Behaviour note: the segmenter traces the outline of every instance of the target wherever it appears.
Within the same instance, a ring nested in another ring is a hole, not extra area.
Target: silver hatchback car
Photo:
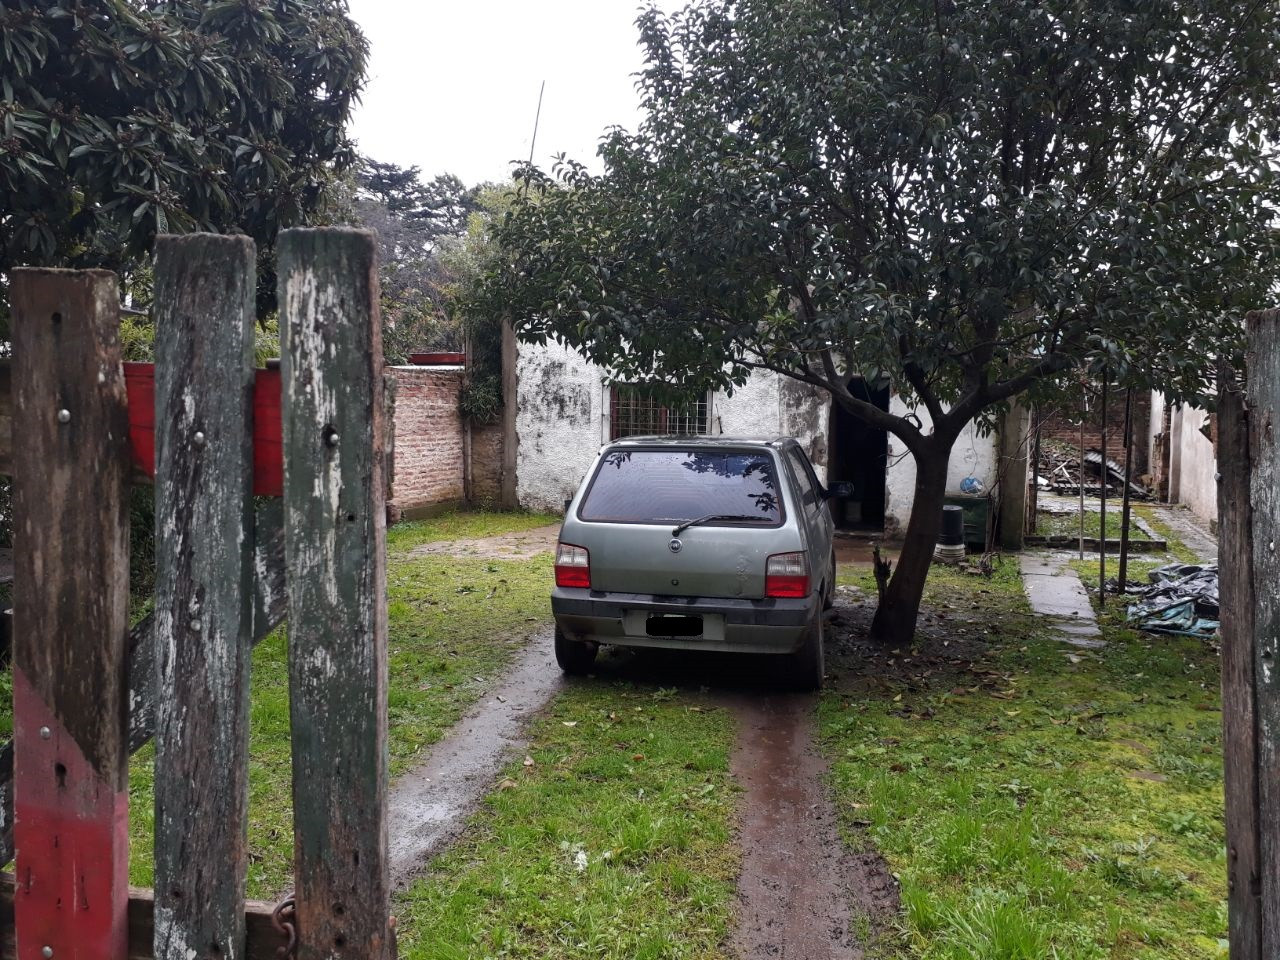
[[[830,497],[848,495],[847,483],[824,489],[799,443],[789,438],[770,441],[693,437],[632,438],[605,445],[566,511],[556,555],[552,608],[556,624],[555,651],[559,665],[568,674],[588,671],[601,644],[764,654],[783,659],[791,684],[807,689],[819,688],[824,674],[824,612],[831,604],[836,577]]]

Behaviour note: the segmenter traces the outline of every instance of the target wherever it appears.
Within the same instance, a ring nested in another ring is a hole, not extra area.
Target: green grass
[[[1078,539],[1080,535],[1080,518],[1078,513],[1053,513],[1042,510],[1038,512],[1036,535],[1046,537],[1068,537]],[[1085,538],[1099,539],[1101,535],[1101,512],[1094,510],[1085,510]],[[1119,541],[1121,534],[1121,516],[1118,508],[1108,511],[1107,524],[1107,539]],[[1146,541],[1152,538],[1131,519],[1129,530],[1130,539]]]
[[[551,574],[549,555],[519,562],[442,556],[390,561],[388,573],[389,621],[389,750],[392,775],[411,765],[420,751],[435,743],[496,678],[530,631],[549,620],[547,595]],[[248,896],[271,899],[289,885],[293,849],[286,637],[283,628],[264,640],[255,651],[251,669],[250,797]],[[130,780],[131,882],[145,887],[152,883],[153,808],[153,753],[149,746],[132,759]],[[404,540],[405,548],[428,538],[451,538],[455,529],[488,530],[490,535],[525,528],[530,515],[504,514],[490,516],[457,514],[437,525],[419,525],[417,541]]]
[[[671,691],[585,681],[563,692],[532,725],[531,766],[516,760],[464,834],[398,902],[400,955],[411,960],[460,960],[475,957],[639,960],[718,957],[731,923],[737,864],[733,838],[736,790],[727,771],[735,724],[726,711],[701,707],[690,697]]]
[[[1218,662],[1213,651],[1195,640],[1144,637],[1104,617],[1108,648],[1096,653],[1074,650],[1045,632],[1028,610],[1012,563],[1005,563],[975,599],[973,578],[947,570],[931,577],[927,597],[935,607],[971,610],[994,628],[988,653],[969,672],[951,673],[923,661],[918,674],[877,681],[874,664],[823,697],[819,725],[833,764],[832,779],[850,844],[860,849],[879,849],[901,881],[902,912],[890,939],[889,954],[926,960],[1142,960],[1222,957],[1226,923]]]
[[[399,552],[426,542],[483,538],[518,532],[558,523],[560,518],[556,515],[540,513],[453,510],[428,519],[402,522],[387,529],[387,543],[389,552]]]

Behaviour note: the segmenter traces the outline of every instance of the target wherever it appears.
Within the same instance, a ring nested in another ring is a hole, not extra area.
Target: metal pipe
[[[1108,475],[1107,440],[1108,390],[1109,372],[1104,366],[1102,375],[1100,407],[1101,441],[1100,490],[1099,585],[1099,608],[1105,608],[1106,580],[1106,520]]]
[[[1128,552],[1129,544],[1129,530],[1131,511],[1130,485],[1131,481],[1133,430],[1133,412],[1134,392],[1132,387],[1126,390],[1124,430],[1125,457],[1124,464],[1124,484],[1122,494],[1121,536],[1118,577],[1119,593],[1123,595],[1127,581]]]

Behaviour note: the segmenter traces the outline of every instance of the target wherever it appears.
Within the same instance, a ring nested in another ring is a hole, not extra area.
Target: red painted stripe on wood
[[[17,888],[15,895],[18,960],[44,960],[44,947],[51,948],[53,960],[112,960],[126,955],[128,943],[128,878],[115,876],[128,861],[128,794],[105,783],[20,668],[13,672],[16,777],[15,822]]]

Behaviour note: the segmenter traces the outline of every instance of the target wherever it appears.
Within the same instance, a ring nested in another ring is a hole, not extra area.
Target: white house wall
[[[1180,475],[1177,490],[1178,502],[1185,504],[1196,514],[1207,521],[1216,521],[1218,514],[1217,504],[1216,455],[1212,442],[1201,432],[1209,417],[1207,411],[1194,407],[1180,407],[1181,416],[1174,419],[1181,425],[1175,440],[1178,446],[1178,467]]]
[[[953,447],[948,466],[946,490],[948,494],[959,494],[962,481],[971,475],[982,481],[986,491],[992,492],[996,489],[998,453],[997,439],[994,434],[980,435],[975,424],[970,423],[962,432]],[[916,462],[900,439],[889,435],[889,465],[887,473],[887,494],[886,515],[888,522],[904,527],[909,521],[914,495],[916,472]],[[912,409],[895,393],[890,399],[889,412],[900,417],[914,412],[927,432],[932,422],[927,411],[921,408]]]
[[[516,469],[517,499],[523,508],[559,512],[581,482],[600,447],[609,437],[609,412],[602,370],[571,350],[553,343],[543,346],[519,345],[517,358]],[[744,437],[793,436],[804,446],[825,483],[831,401],[825,391],[768,372],[757,372],[731,394],[717,391],[711,402],[711,429],[713,434]],[[971,424],[961,435],[953,450],[948,472],[948,493],[959,493],[961,481],[970,475],[978,477],[990,492],[997,483],[997,449],[995,436],[980,436]],[[909,520],[915,480],[915,463],[900,441],[889,436],[890,455],[887,476],[887,524],[905,526]],[[890,412],[901,415],[910,411],[896,394],[890,402]],[[930,422],[926,412],[916,411],[927,429]]]
[[[550,342],[545,348],[520,344],[517,355],[516,472],[518,502],[527,509],[560,512],[583,478],[603,440],[606,411],[599,369],[574,351]]]

